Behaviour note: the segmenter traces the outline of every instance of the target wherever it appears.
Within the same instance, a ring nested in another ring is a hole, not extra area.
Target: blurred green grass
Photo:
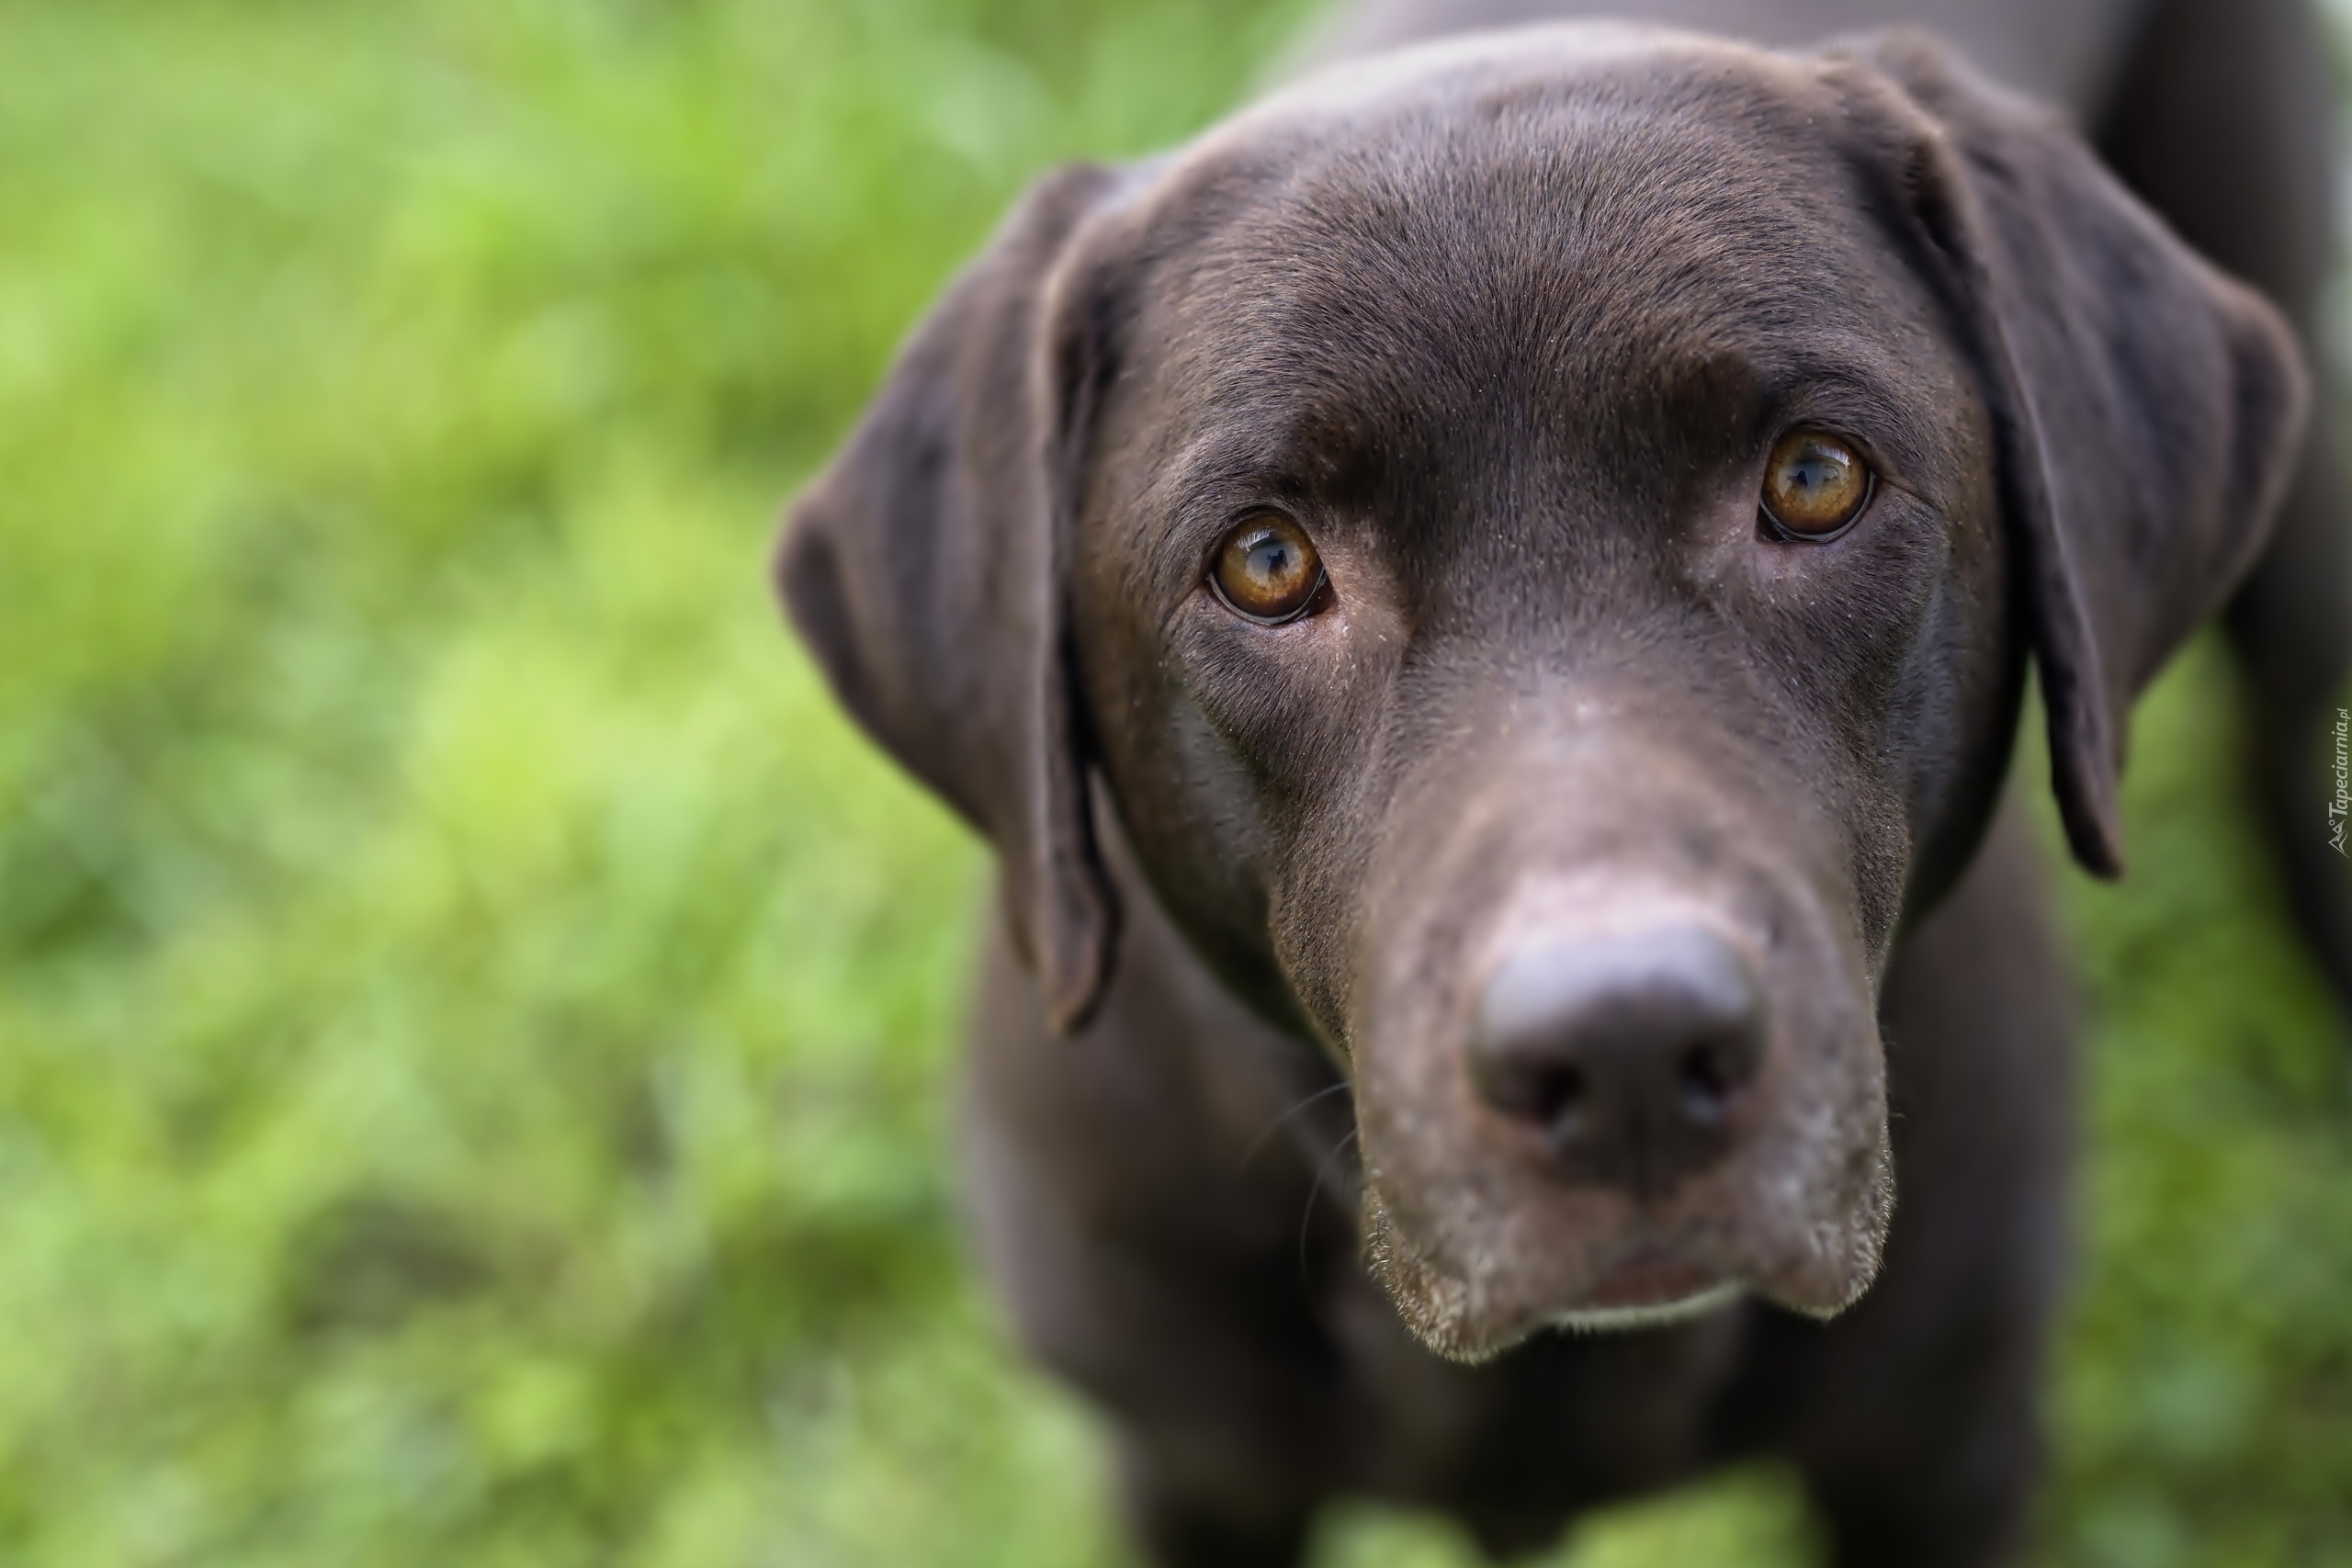
[[[1013,1359],[959,1256],[945,1111],[982,853],[845,728],[767,604],[763,562],[778,504],[854,415],[897,338],[1029,174],[1061,157],[1132,155],[1178,139],[1242,96],[1304,14],[1236,0],[686,0],[0,4],[0,1562],[14,1564],[1106,1564],[1120,1562],[1087,1416]],[[2232,789],[2228,671],[2200,649],[2143,712],[2130,791],[2134,879],[2067,896],[2098,1010],[2082,1284],[2051,1395],[2059,1444],[2042,1560],[2088,1568],[2352,1564],[2352,1132],[2337,1027],[2283,929]],[[1610,1516],[1562,1553],[1576,1568],[1756,1568],[1804,1561],[1802,1510],[1769,1472]],[[1444,1526],[1356,1508],[1332,1523],[1329,1561],[1357,1568],[1466,1563]]]

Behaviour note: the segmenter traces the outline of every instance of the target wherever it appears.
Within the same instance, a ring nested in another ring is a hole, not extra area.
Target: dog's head
[[[1148,166],[1064,171],[1035,189],[914,339],[846,450],[797,506],[779,567],[792,613],[855,716],[998,844],[1011,924],[1062,1028],[1081,1026],[1114,963],[1116,909],[1091,816],[1098,774],[1145,877],[1204,959],[1265,1013],[1317,1035],[1352,1072],[1366,1176],[1367,1254],[1409,1324],[1439,1351],[1481,1356],[1546,1322],[1639,1319],[1744,1287],[1815,1314],[1849,1304],[1872,1279],[1893,1201],[1877,996],[1895,935],[1967,863],[2005,773],[2029,652],[2040,663],[2058,801],[2076,854],[2103,874],[2120,867],[2114,789],[2130,697],[2249,563],[2278,488],[2303,401],[2291,341],[2269,309],[2192,256],[2052,120],[1974,82],[1922,39],[1896,37],[1798,58],[1655,31],[1561,27],[1462,41],[1348,68],[1280,96]]]

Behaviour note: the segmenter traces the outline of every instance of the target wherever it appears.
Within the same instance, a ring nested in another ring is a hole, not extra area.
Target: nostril
[[[1696,1123],[1712,1126],[1725,1118],[1736,1087],[1724,1055],[1716,1043],[1702,1041],[1686,1048],[1678,1067],[1678,1092],[1684,1113]]]
[[[1589,1090],[1584,1072],[1574,1066],[1557,1066],[1538,1075],[1532,1099],[1533,1119],[1558,1132],[1570,1132],[1583,1108]]]
[[[1570,1125],[1590,1099],[1591,1086],[1584,1067],[1573,1062],[1549,1060],[1541,1056],[1487,1050],[1474,1050],[1470,1062],[1473,1082],[1479,1095],[1488,1105],[1511,1116],[1548,1127],[1564,1128]]]

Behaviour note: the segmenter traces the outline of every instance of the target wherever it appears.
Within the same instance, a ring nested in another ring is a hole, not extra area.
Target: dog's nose
[[[1653,1194],[1717,1160],[1729,1143],[1732,1107],[1760,1065],[1769,1031],[1764,997],[1749,966],[1726,940],[1693,923],[1530,947],[1510,955],[1487,981],[1478,1005],[1469,1052],[1469,1071],[1481,1098],[1497,1111],[1542,1128],[1562,1167],[1576,1179]]]

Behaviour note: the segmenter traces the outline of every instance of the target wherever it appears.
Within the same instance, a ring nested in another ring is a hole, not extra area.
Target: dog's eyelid
[[[1768,455],[1778,444],[1797,434],[1811,434],[1827,437],[1851,447],[1873,471],[1883,477],[1890,471],[1883,444],[1863,434],[1864,423],[1827,412],[1815,412],[1801,410],[1785,413],[1770,423],[1764,429],[1759,456]]]
[[[1762,504],[1755,510],[1758,528],[1769,543],[1781,546],[1841,546],[1863,532],[1867,524],[1876,527],[1883,513],[1893,505],[1898,517],[1925,518],[1947,525],[1951,517],[1947,508],[1930,495],[1882,471],[1874,471],[1869,494],[1849,522],[1832,533],[1811,537],[1783,531]]]
[[[1902,473],[1930,462],[1939,444],[1939,430],[1898,392],[1885,386],[1881,377],[1862,371],[1816,368],[1773,389],[1759,401],[1747,430],[1758,460],[1787,434],[1801,428],[1822,431],[1854,446],[1882,479],[1900,480]]]
[[[1833,436],[1853,447],[1870,471],[1873,489],[1862,510],[1862,516],[1876,511],[1882,493],[1895,492],[1934,511],[1945,510],[1928,487],[1917,482],[1915,462],[1933,468],[1933,459],[1922,457],[1908,440],[1879,438],[1862,433],[1868,426],[1862,422],[1844,422],[1835,417],[1797,417],[1783,419],[1774,426],[1763,447],[1766,453],[1782,437],[1800,429],[1817,431]]]

